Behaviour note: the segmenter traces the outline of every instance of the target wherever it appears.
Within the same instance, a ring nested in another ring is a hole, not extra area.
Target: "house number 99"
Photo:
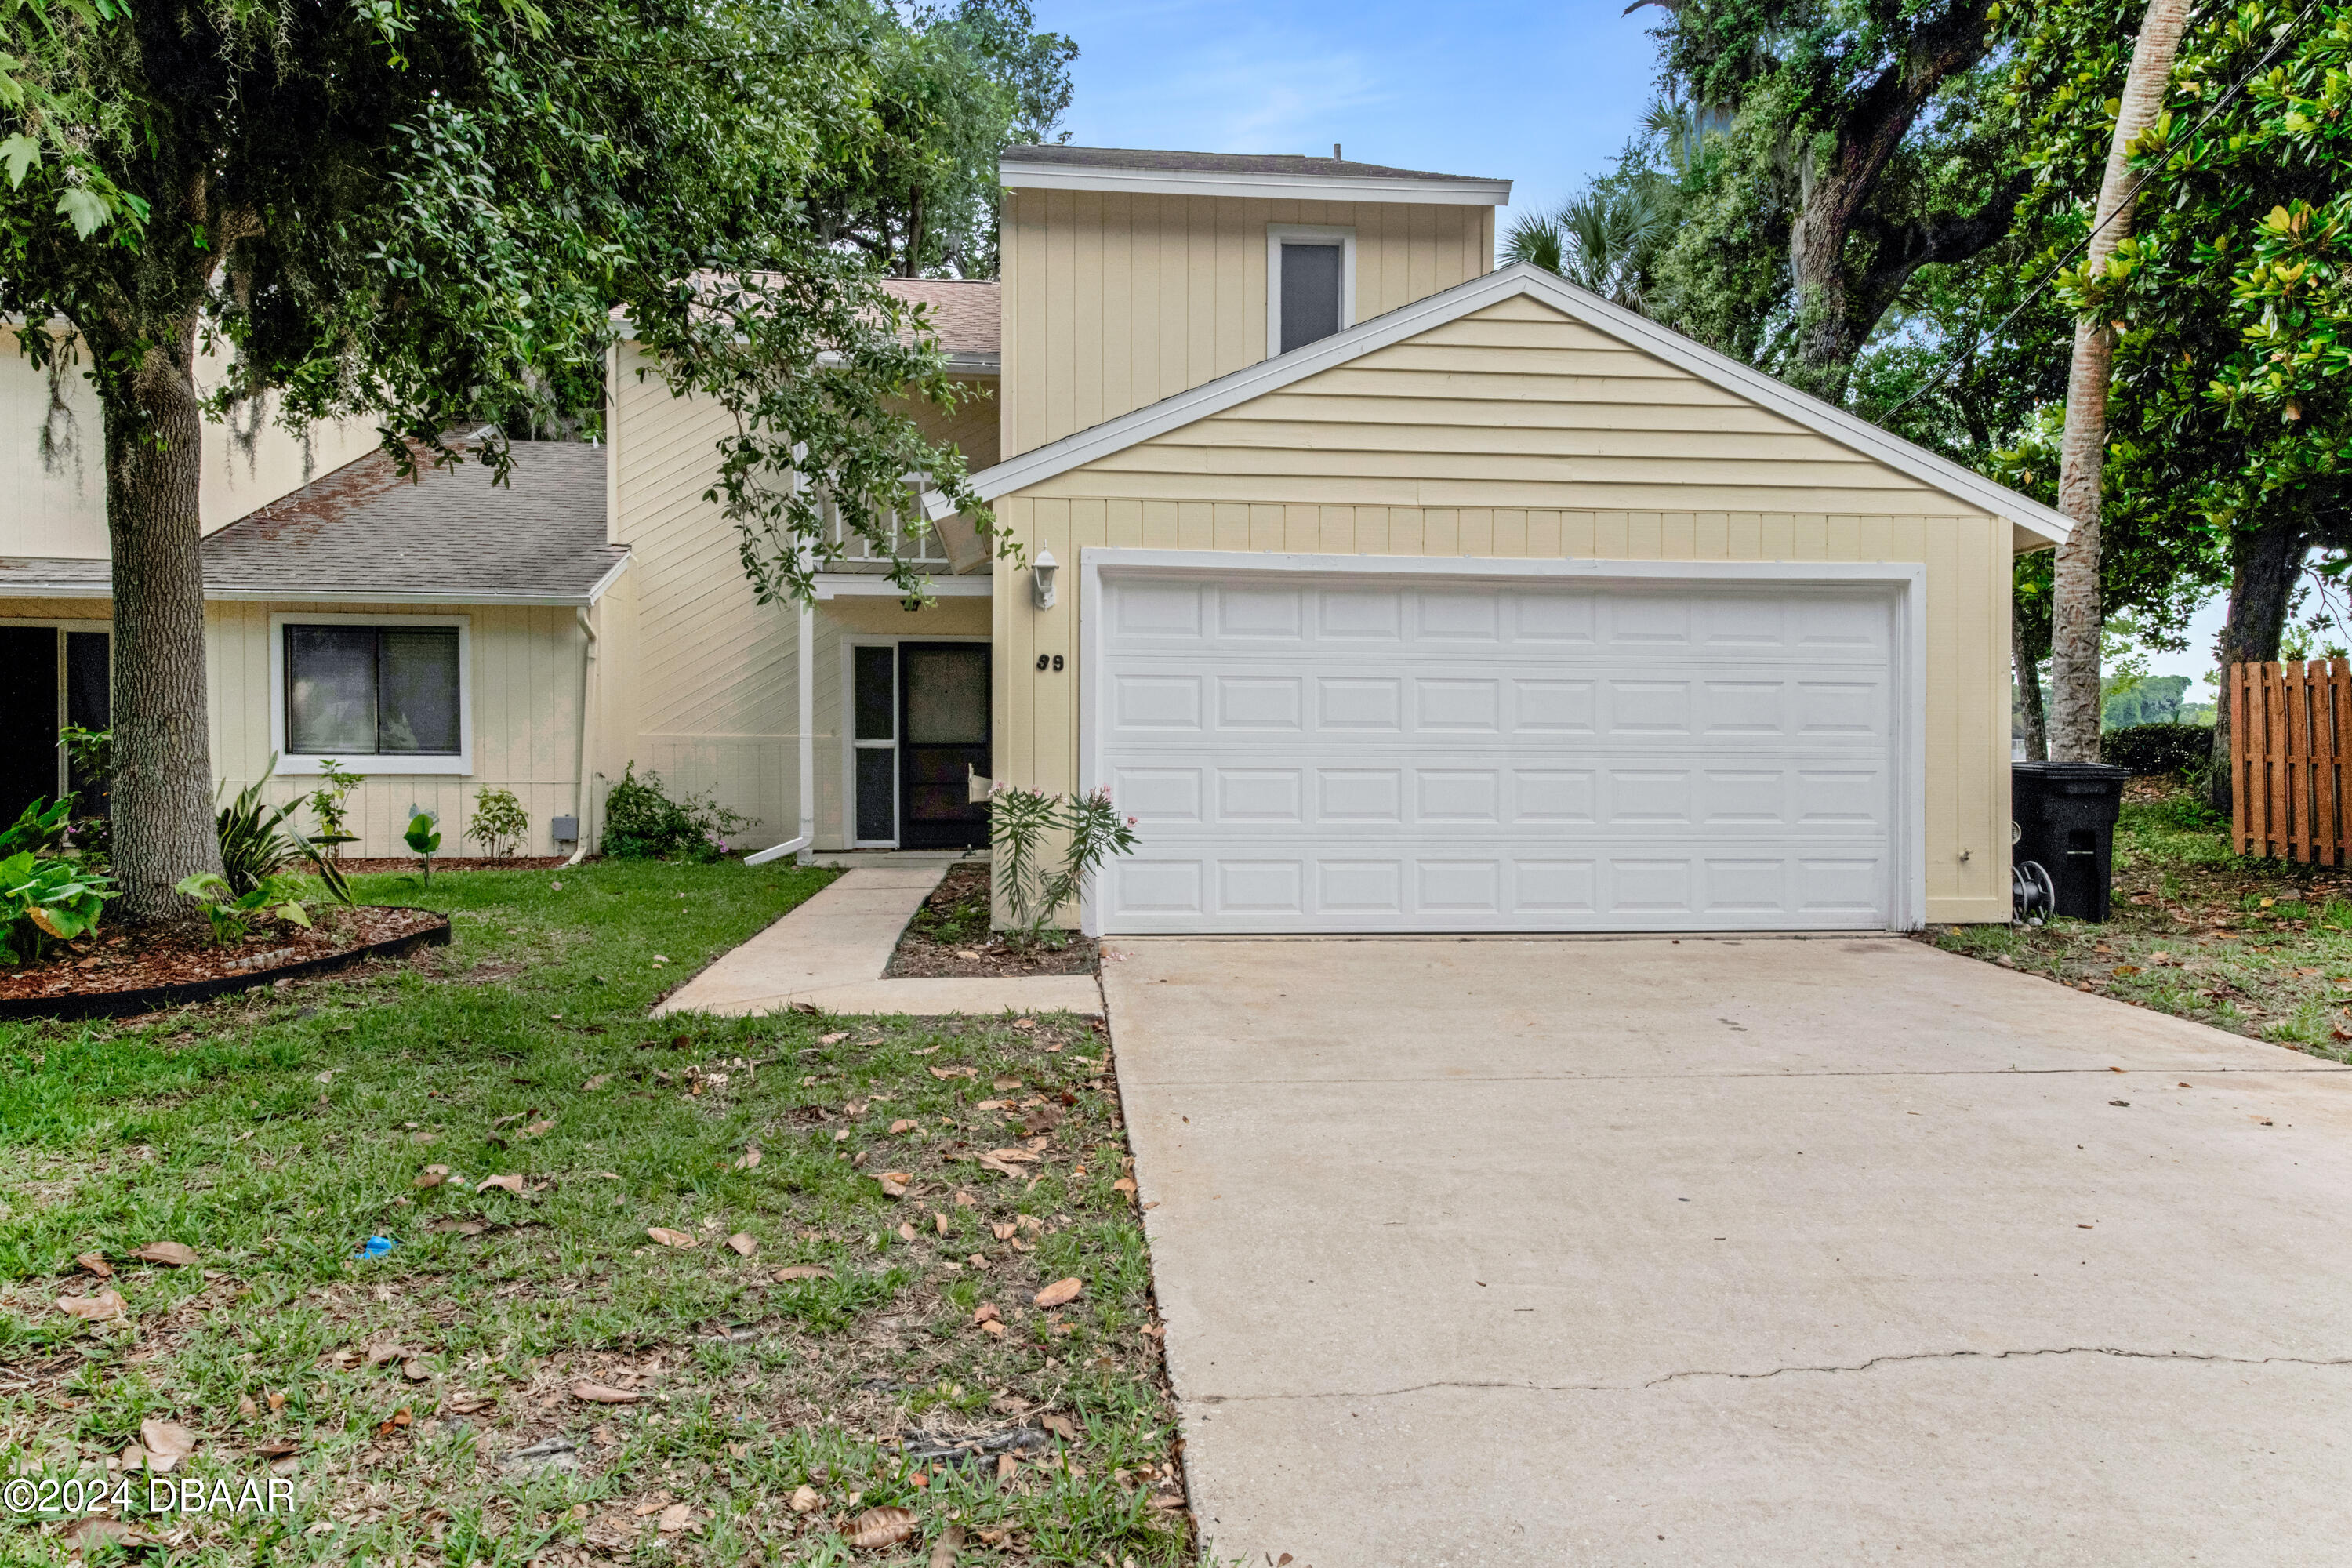
[[[1059,673],[1064,668],[1064,656],[1057,654],[1052,655],[1039,654],[1036,659],[1035,668],[1041,672],[1051,670]]]

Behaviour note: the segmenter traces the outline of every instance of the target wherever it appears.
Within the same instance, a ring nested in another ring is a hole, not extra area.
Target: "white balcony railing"
[[[850,527],[829,494],[823,502],[826,541],[839,546],[840,553],[831,570],[853,572],[887,570],[889,554]],[[906,558],[922,566],[951,569],[951,560],[934,529],[912,510],[892,516],[889,537],[892,543]]]

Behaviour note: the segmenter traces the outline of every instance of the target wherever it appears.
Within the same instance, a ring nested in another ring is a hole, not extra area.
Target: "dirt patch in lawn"
[[[1099,944],[1092,938],[1057,930],[1037,940],[991,928],[991,868],[986,862],[964,862],[953,866],[910,921],[886,972],[888,977],[986,977],[1035,975],[1092,975],[1099,971]]]
[[[0,972],[0,1000],[50,999],[110,994],[256,975],[427,930],[444,919],[436,911],[394,907],[313,906],[311,929],[268,921],[244,941],[216,946],[205,928],[115,931],[102,926],[97,936],[60,947],[45,962]]]
[[[2111,921],[2103,926],[2063,919],[2040,926],[1933,927],[1922,935],[1935,945],[2228,1030],[2335,1059],[2352,1058],[2352,870],[2240,857],[2231,852],[2224,825],[2176,780],[2141,779],[2128,786],[2117,829]]]

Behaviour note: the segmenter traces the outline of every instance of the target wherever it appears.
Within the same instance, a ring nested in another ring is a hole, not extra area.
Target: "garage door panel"
[[[1294,578],[1268,585],[1183,580],[1127,603],[1132,584],[1106,572],[1096,771],[1139,825],[1141,850],[1105,868],[1098,906],[1108,931],[1839,928],[1891,924],[1895,767],[1892,595],[1885,590],[1591,584],[1366,584],[1338,578]]]

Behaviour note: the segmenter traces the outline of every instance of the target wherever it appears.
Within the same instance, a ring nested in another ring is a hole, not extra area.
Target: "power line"
[[[2098,220],[2075,245],[2069,247],[2035,281],[2026,295],[1990,333],[1977,334],[1967,350],[1971,355],[1979,345],[2003,332],[2036,299],[2079,249],[2085,249],[2102,229],[2135,206],[2138,194],[2156,176],[2153,169],[2140,177],[2106,217]],[[2285,26],[2257,63],[2227,91],[2189,132],[2182,141],[2191,142],[2260,74],[2290,39],[2297,27],[2317,9],[2322,0],[2313,0]],[[1937,388],[1958,366],[1958,361],[1948,353],[1944,368],[1878,419],[1883,426],[1916,400]],[[2202,6],[2183,24],[2184,35],[2202,18],[2205,10]]]

